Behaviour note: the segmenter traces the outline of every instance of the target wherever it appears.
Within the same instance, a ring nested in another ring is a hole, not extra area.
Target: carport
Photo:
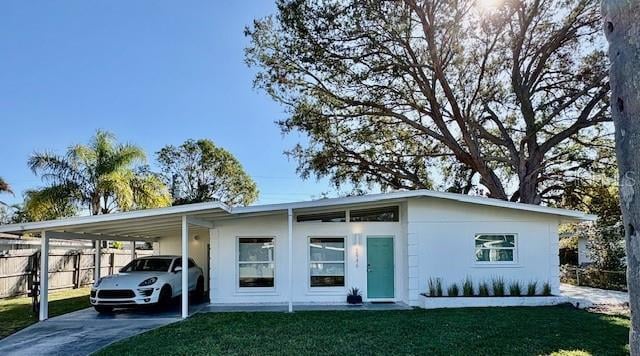
[[[81,240],[102,241],[141,241],[159,243],[161,251],[182,256],[181,284],[183,292],[181,298],[181,317],[185,318],[189,315],[188,292],[188,259],[190,255],[190,240],[198,240],[200,236],[206,236],[208,241],[216,219],[230,215],[230,209],[224,204],[217,202],[208,202],[186,205],[102,215],[77,217],[57,220],[0,226],[0,232],[5,232],[23,235],[28,234],[41,237],[40,300],[40,313],[38,318],[42,321],[48,319],[48,274],[44,275],[43,271],[48,271],[49,239]],[[95,281],[100,277],[100,256],[97,252],[94,274]],[[163,248],[162,244],[168,245]],[[207,278],[209,274],[205,271]]]

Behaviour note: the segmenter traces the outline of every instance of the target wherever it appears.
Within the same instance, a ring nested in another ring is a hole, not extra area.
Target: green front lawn
[[[38,321],[38,316],[32,312],[31,298],[25,297],[0,299],[0,338],[3,338]],[[64,314],[73,311],[89,307],[89,296],[90,288],[83,288],[51,293],[49,296],[49,317]]]
[[[163,327],[114,344],[99,352],[98,355],[171,354],[193,355],[216,354],[278,355],[317,354],[348,355],[361,354],[405,354],[516,355],[562,354],[581,355],[586,354],[609,355],[627,354],[628,318],[597,314],[562,306],[561,307],[452,309],[393,311],[329,311],[285,313],[217,313],[198,314],[188,320]]]

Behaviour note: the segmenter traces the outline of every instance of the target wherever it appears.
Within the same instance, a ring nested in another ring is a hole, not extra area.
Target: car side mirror
[[[178,272],[182,271],[182,267],[180,266],[178,266],[174,268],[174,273],[178,273]]]

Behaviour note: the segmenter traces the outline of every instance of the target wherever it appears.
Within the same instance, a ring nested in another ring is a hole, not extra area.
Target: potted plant
[[[349,292],[347,296],[347,303],[350,304],[362,304],[362,297],[358,288],[354,287],[352,287]]]

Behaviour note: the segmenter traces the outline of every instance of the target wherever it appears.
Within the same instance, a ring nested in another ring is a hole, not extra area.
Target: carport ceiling
[[[180,237],[183,215],[191,219],[213,223],[215,219],[229,215],[229,210],[225,205],[215,202],[208,203],[192,204],[188,205],[111,214],[71,218],[58,220],[0,226],[0,232],[23,234],[27,233],[38,235],[43,231],[70,232],[69,238],[82,239],[81,234],[91,234],[91,239],[95,239],[96,235],[104,235],[110,237],[134,238],[142,240],[169,237]],[[189,225],[190,233],[209,234],[206,227],[195,225]]]

